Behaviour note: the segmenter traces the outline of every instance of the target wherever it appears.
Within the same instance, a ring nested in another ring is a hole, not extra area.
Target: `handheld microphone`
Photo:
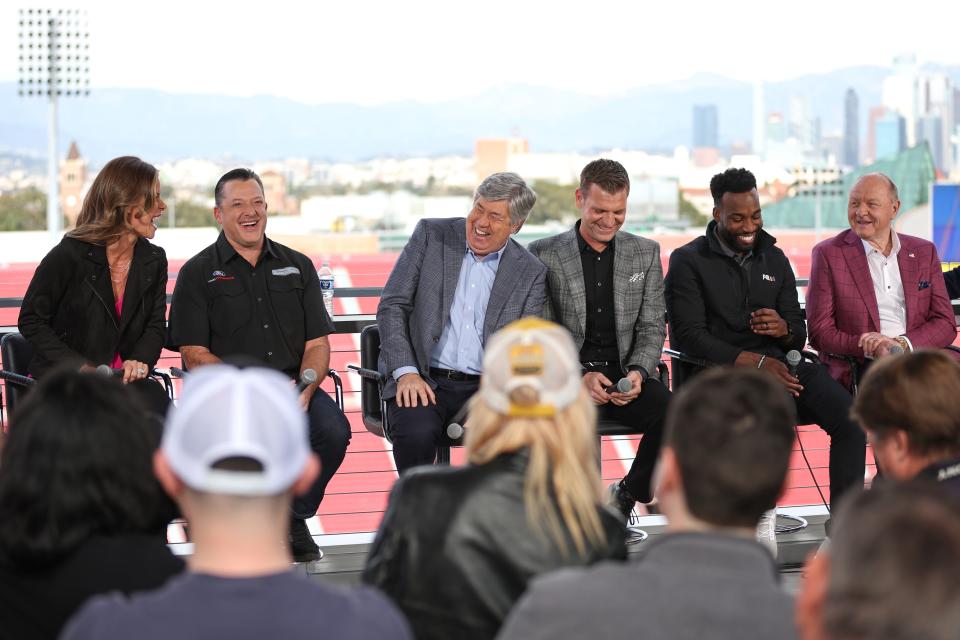
[[[889,349],[889,355],[899,355],[904,353],[903,347],[899,344],[893,344]]]
[[[463,437],[465,430],[463,424],[466,420],[467,406],[465,403],[461,408],[454,416],[446,428],[446,435],[452,440],[458,440]]]
[[[300,378],[297,384],[297,389],[298,393],[301,392],[308,387],[308,386],[317,382],[318,378],[316,371],[311,368],[309,368],[302,371]]]
[[[181,379],[185,377],[186,373],[184,370],[178,367],[170,367],[169,371],[172,378]]]
[[[609,386],[604,389],[606,393],[611,393],[616,392],[625,393],[629,392],[632,388],[632,383],[629,378],[623,377],[614,385]]]
[[[106,364],[97,365],[96,372],[100,375],[105,377],[109,377],[113,376],[120,377],[123,375],[123,369],[118,369],[112,368]]]
[[[788,369],[790,376],[797,377],[797,368],[802,359],[801,354],[796,350],[790,350],[785,356]]]

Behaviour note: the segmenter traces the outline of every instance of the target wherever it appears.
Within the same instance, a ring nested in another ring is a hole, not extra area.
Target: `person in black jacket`
[[[369,553],[362,579],[384,591],[405,613],[418,640],[457,638],[461,640],[492,639],[533,576],[567,566],[582,566],[606,559],[625,559],[625,528],[618,516],[601,504],[601,485],[596,460],[596,409],[581,382],[580,364],[570,334],[559,325],[533,317],[513,321],[490,338],[485,349],[480,389],[471,401],[465,443],[470,464],[462,468],[423,466],[406,471],[394,486],[384,518]]]
[[[945,281],[948,295],[951,300],[960,298],[960,266],[958,266],[949,271],[944,273]]]
[[[705,234],[672,252],[665,282],[665,295],[671,346],[691,356],[714,363],[758,368],[776,378],[796,400],[801,423],[815,422],[831,436],[829,468],[831,505],[848,489],[862,488],[865,466],[865,435],[849,417],[852,396],[821,365],[802,362],[792,372],[784,361],[787,351],[802,349],[807,337],[799,303],[794,274],[784,253],[775,246],[776,239],[764,231],[755,177],[746,169],[730,169],[712,178],[711,191],[714,200],[713,219],[708,225]]]
[[[184,569],[184,563],[166,547],[166,526],[177,511],[153,475],[153,455],[158,443],[151,418],[132,401],[131,388],[95,375],[60,369],[47,375],[26,398],[0,452],[0,637],[22,640],[56,639],[66,621],[91,595],[116,591],[126,593],[157,588]]]
[[[103,364],[122,371],[123,384],[132,384],[151,411],[164,414],[169,401],[161,385],[147,376],[159,358],[165,337],[167,262],[164,250],[149,242],[157,230],[156,221],[167,207],[160,196],[159,174],[155,167],[137,158],[126,156],[109,161],[97,176],[85,198],[75,227],[40,261],[23,299],[18,324],[20,331],[35,351],[28,371],[39,379],[55,364],[89,370]]]

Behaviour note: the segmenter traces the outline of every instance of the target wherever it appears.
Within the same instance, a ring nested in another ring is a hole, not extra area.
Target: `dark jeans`
[[[798,367],[798,377],[804,389],[797,400],[798,417],[801,424],[815,423],[829,435],[831,440],[829,458],[830,498],[831,510],[845,492],[862,488],[864,479],[866,437],[864,432],[850,417],[850,408],[853,400],[851,394],[829,375],[827,368],[822,365],[803,362]]]
[[[445,432],[445,427],[467,403],[479,387],[479,382],[440,379],[437,386],[434,390],[437,402],[428,406],[406,407],[398,407],[394,398],[387,401],[387,415],[395,462],[398,473],[415,466],[434,463],[438,446],[452,444]]]
[[[314,516],[324,496],[325,489],[342,462],[351,438],[351,431],[348,421],[333,399],[319,388],[313,395],[308,408],[309,436],[311,450],[317,454],[320,459],[321,469],[317,479],[305,494],[294,498],[292,509],[295,518],[304,519]]]
[[[161,419],[165,417],[171,401],[162,382],[149,377],[129,383],[128,388],[134,392],[147,410],[156,415]]]
[[[632,497],[641,502],[649,502],[653,499],[651,483],[653,472],[660,452],[665,416],[671,394],[659,380],[650,378],[643,384],[640,395],[627,405],[619,406],[609,403],[598,407],[598,420],[609,421],[624,425],[643,435],[637,453],[629,471],[623,480],[623,486]],[[614,384],[622,377],[619,371],[602,371]]]

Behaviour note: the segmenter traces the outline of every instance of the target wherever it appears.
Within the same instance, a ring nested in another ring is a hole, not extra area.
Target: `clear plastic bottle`
[[[334,277],[328,261],[325,260],[317,273],[320,281],[320,285],[323,298],[323,302],[328,315],[332,320],[334,313],[334,307],[333,303],[334,293]]]

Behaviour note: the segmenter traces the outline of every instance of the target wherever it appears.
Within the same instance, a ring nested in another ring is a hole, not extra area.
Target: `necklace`
[[[115,283],[121,283],[126,279],[132,260],[128,260],[124,263],[118,263],[113,266],[108,265],[111,281]]]

